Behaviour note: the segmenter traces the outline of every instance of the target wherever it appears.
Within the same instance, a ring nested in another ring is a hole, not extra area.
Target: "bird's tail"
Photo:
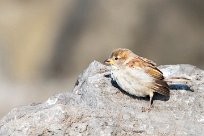
[[[190,79],[183,77],[171,77],[163,80],[167,81],[165,82],[172,83],[181,83],[188,84],[189,81],[190,83]]]
[[[182,90],[188,90],[193,92],[195,90],[193,89],[192,88],[191,81],[192,80],[184,77],[169,77],[171,78],[164,79],[168,84],[170,89],[176,90],[174,89],[179,90],[181,89]]]

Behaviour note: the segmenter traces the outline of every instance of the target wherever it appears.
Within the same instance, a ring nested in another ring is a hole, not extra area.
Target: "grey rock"
[[[142,107],[146,107],[148,104],[148,99],[139,98],[123,93],[109,77],[109,67],[102,64],[94,60],[90,65],[79,77],[74,88],[73,92],[66,92],[58,94],[49,98],[46,102],[42,103],[19,107],[14,109],[0,120],[0,135],[25,136],[25,135],[34,136],[38,135],[41,136],[57,135],[80,136],[89,135],[94,136],[98,135],[105,136],[115,135],[119,136],[134,135],[155,135],[159,136],[168,135],[195,135],[200,136],[204,134],[204,71],[191,65],[167,65],[158,67],[164,73],[166,80],[176,77],[182,77],[190,79],[188,82],[184,83],[177,81],[170,83],[171,91],[171,96],[168,98],[156,94],[154,98],[154,108],[149,112],[142,112]]]

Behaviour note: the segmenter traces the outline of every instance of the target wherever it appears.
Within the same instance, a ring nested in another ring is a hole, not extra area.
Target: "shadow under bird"
[[[162,95],[169,96],[170,94],[169,87],[165,80],[164,79],[163,73],[159,70],[154,62],[146,58],[138,56],[128,49],[124,49],[121,48],[114,50],[111,55],[106,61],[105,59],[105,63],[111,66],[111,77],[118,85],[121,88],[126,92],[130,94],[135,96],[144,97],[149,96],[150,98],[149,106],[147,108],[143,108],[143,111],[150,111],[151,107],[152,107],[153,101],[152,99],[155,92],[156,92]]]

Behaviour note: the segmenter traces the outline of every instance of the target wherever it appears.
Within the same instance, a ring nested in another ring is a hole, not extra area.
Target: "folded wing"
[[[167,83],[165,82],[167,81],[164,81],[163,73],[156,67],[156,63],[155,63],[152,61],[142,57],[136,56],[138,57],[136,57],[132,60],[129,62],[128,63],[129,66],[132,67],[139,69],[143,69],[146,73],[153,77],[155,81],[153,85],[148,88],[150,88],[154,90],[154,91],[163,95],[169,96],[170,94],[169,88]]]

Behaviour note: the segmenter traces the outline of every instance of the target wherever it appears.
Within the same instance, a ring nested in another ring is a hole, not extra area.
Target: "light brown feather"
[[[135,68],[143,68],[145,71],[147,73],[151,76],[157,79],[161,79],[160,80],[164,79],[163,74],[158,68],[157,68],[155,63],[152,63],[152,61],[145,58],[145,62],[141,57],[135,57],[134,59],[129,62],[128,61],[128,66]]]
[[[145,72],[152,76],[153,77],[157,79],[162,80],[164,79],[163,74],[159,69],[155,68],[154,68],[149,67],[145,69]]]
[[[146,73],[153,77],[155,81],[155,83],[151,86],[149,87],[152,89],[156,92],[166,96],[169,96],[170,94],[169,88],[167,83],[165,82],[167,81],[164,81],[163,73],[157,68],[155,63],[150,60],[146,59],[147,58],[135,57],[134,59],[129,62],[128,61],[128,66],[135,68],[137,68],[144,69]]]
[[[155,91],[156,92],[166,96],[169,96],[170,94],[169,87],[167,83],[165,82],[167,81],[161,80],[155,80],[155,84],[153,85],[154,87],[153,88]]]

